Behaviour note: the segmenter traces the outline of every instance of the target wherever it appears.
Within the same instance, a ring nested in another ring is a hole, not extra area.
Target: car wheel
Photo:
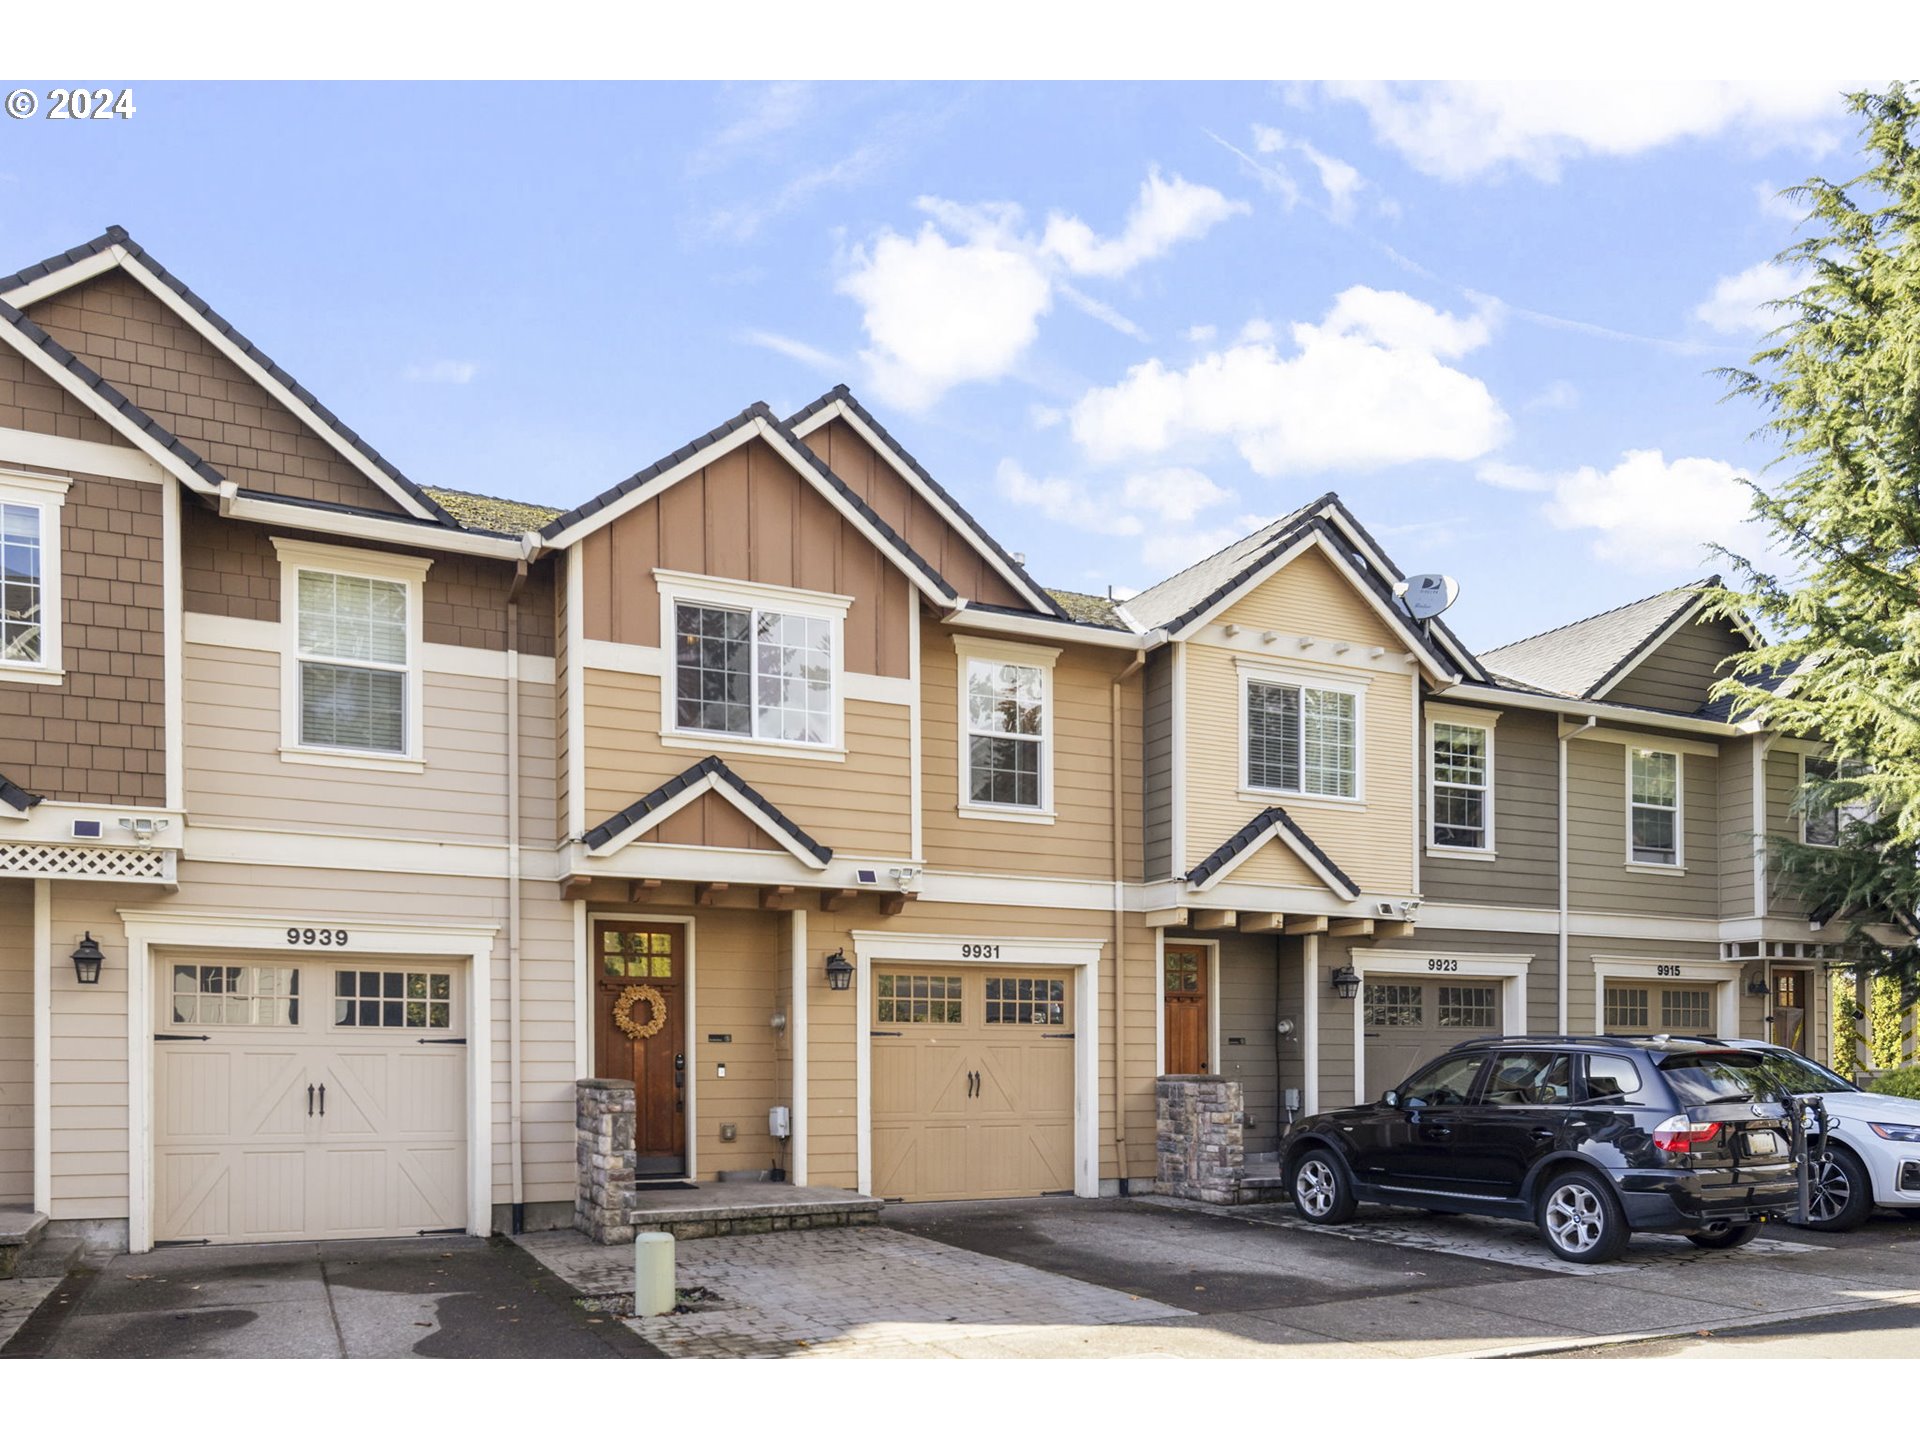
[[[1852,1231],[1865,1222],[1873,1210],[1871,1181],[1862,1162],[1848,1149],[1834,1144],[1829,1147],[1822,1162],[1814,1170],[1809,1185],[1809,1217],[1803,1228],[1826,1232]]]
[[[1729,1222],[1718,1222],[1700,1231],[1689,1233],[1687,1237],[1694,1246],[1708,1250],[1732,1250],[1745,1245],[1759,1233],[1761,1226],[1759,1222],[1736,1224]]]
[[[1311,1149],[1295,1166],[1291,1186],[1293,1204],[1298,1214],[1311,1223],[1333,1225],[1347,1223],[1356,1211],[1357,1204],[1344,1164],[1330,1151],[1323,1148]]]
[[[1631,1237],[1621,1209],[1606,1180],[1583,1170],[1567,1170],[1550,1177],[1542,1186],[1536,1206],[1536,1222],[1546,1244],[1559,1258],[1576,1263],[1601,1263],[1618,1258]]]

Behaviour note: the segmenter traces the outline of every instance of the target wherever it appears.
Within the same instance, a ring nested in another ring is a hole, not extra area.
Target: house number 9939
[[[1000,958],[1001,947],[997,944],[962,944],[961,949],[961,958],[972,960],[991,960]]]
[[[288,945],[322,946],[327,947],[345,946],[348,942],[348,930],[342,929],[289,927],[285,933]]]

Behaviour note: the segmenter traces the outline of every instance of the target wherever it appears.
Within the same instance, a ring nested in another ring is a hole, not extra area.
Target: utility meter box
[[[790,1138],[791,1126],[789,1106],[772,1106],[769,1112],[769,1135],[780,1140]]]

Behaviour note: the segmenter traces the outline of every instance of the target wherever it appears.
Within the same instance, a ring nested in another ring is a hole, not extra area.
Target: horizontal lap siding
[[[1769,750],[1764,759],[1768,835],[1793,840],[1801,840],[1803,816],[1798,806],[1802,781],[1802,759],[1797,751],[1776,749]],[[1768,867],[1768,912],[1775,916],[1803,918],[1808,910],[1796,887],[1778,875],[1777,862],[1770,860]]]
[[[1249,1155],[1276,1150],[1279,1136],[1276,1020],[1278,1016],[1279,946],[1275,938],[1235,937],[1221,940],[1218,971],[1219,1051],[1210,1058],[1214,1071],[1241,1085],[1246,1119],[1246,1150]]]
[[[816,840],[838,852],[861,856],[900,857],[910,854],[910,712],[907,707],[851,699],[845,703],[847,753],[844,762],[757,755],[715,748],[731,769]],[[586,822],[592,827],[704,758],[703,750],[671,748],[660,743],[661,682],[658,677],[588,669],[584,674]]]
[[[1638,664],[1604,696],[1609,703],[1644,706],[1687,713],[1698,709],[1708,701],[1713,683],[1727,674],[1720,663],[1748,646],[1726,619],[1696,621],[1671,636]]]
[[[1754,847],[1756,843],[1752,783],[1756,739],[1743,738],[1722,742],[1719,770],[1721,831],[1720,913],[1725,919],[1755,914]]]
[[[1557,906],[1557,816],[1558,764],[1557,717],[1517,710],[1487,713],[1493,720],[1495,861],[1455,859],[1429,853],[1422,862],[1422,888],[1428,901],[1523,907]],[[1425,804],[1427,786],[1423,780],[1421,803]],[[1432,833],[1423,819],[1423,838]],[[1422,765],[1431,765],[1430,756],[1422,756]]]
[[[939,869],[1111,880],[1113,872],[1113,839],[1116,827],[1112,796],[1112,682],[1133,656],[1127,654],[1090,656],[1067,649],[1055,661],[1050,715],[1055,817],[1049,825],[960,817],[959,659],[949,631],[930,627],[922,631],[923,839],[927,864]],[[1141,684],[1136,675],[1122,691],[1123,809],[1117,825],[1126,851],[1124,874],[1135,875],[1139,862]]]
[[[33,1115],[32,1106],[33,1046],[33,963],[31,945],[33,929],[33,882],[22,880],[0,881],[0,1205],[23,1205],[31,1201],[33,1186]]]
[[[80,986],[71,965],[50,965],[51,995],[51,1218],[58,1220],[117,1219],[128,1215],[127,951],[116,908],[149,902],[152,893],[138,887],[58,881],[51,886],[51,938],[54,955],[65,956],[89,932],[105,956],[98,984]]]
[[[1715,757],[1687,753],[1681,759],[1683,787],[1682,821],[1684,832],[1681,872],[1651,874],[1627,868],[1627,774],[1626,746],[1577,740],[1570,744],[1568,817],[1571,901],[1574,909],[1707,918],[1716,915],[1719,898],[1719,823]],[[1660,738],[1648,736],[1644,748],[1660,749]]]

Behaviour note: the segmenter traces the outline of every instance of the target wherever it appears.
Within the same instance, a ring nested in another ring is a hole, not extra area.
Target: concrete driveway
[[[73,1272],[0,1351],[2,1357],[256,1358],[389,1357],[607,1358],[652,1356],[659,1353],[615,1321],[580,1308],[575,1293],[516,1246],[501,1240],[438,1238],[164,1250],[141,1256],[114,1256]]]

